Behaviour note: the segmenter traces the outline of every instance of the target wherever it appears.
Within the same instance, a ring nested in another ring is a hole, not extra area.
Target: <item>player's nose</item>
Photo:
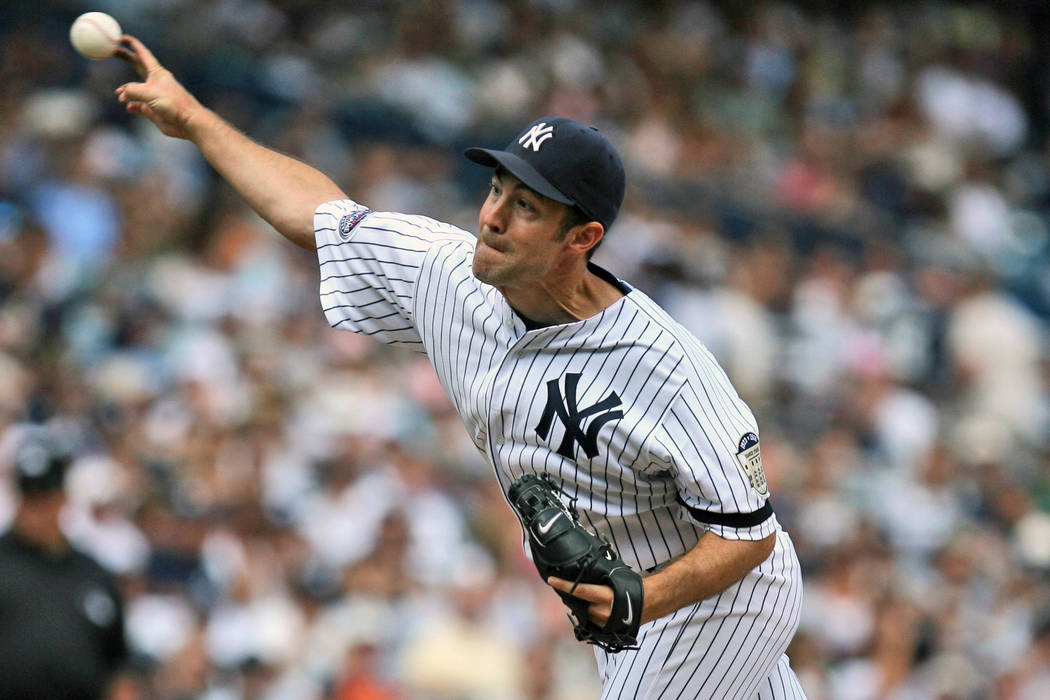
[[[486,203],[482,208],[480,214],[480,226],[482,230],[491,233],[502,233],[506,227],[506,206],[501,202],[495,203]]]

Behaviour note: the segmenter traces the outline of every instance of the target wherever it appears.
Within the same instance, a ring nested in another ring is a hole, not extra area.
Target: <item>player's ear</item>
[[[598,245],[604,235],[604,228],[601,223],[595,221],[591,221],[586,223],[580,224],[570,229],[568,233],[568,242],[570,247],[582,254],[586,256],[591,249]]]

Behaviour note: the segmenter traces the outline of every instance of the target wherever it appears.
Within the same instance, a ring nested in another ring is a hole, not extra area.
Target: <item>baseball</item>
[[[102,59],[112,56],[118,47],[122,33],[121,27],[113,17],[103,12],[88,12],[79,16],[73,23],[70,30],[70,40],[75,49],[84,56],[90,59]]]

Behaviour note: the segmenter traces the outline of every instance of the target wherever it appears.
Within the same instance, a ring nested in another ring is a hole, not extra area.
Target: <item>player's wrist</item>
[[[706,598],[710,584],[709,570],[695,560],[695,550],[673,561],[657,572],[643,578],[644,604],[642,612],[642,624],[670,615],[681,608],[690,605]]]
[[[220,136],[224,127],[229,127],[216,113],[204,106],[191,96],[189,96],[187,105],[181,109],[180,127],[186,138],[199,146],[212,135]]]
[[[672,613],[679,607],[670,594],[674,587],[667,584],[667,576],[662,572],[643,578],[643,598],[644,602],[641,613],[641,623],[646,624]]]

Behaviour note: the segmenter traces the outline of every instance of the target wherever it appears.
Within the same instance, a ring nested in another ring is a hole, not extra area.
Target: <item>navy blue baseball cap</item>
[[[592,220],[600,222],[607,231],[618,214],[625,192],[625,172],[621,158],[613,146],[599,130],[565,117],[549,116],[534,121],[502,151],[475,147],[465,150],[464,155],[473,162],[492,167],[501,166],[532,190],[559,203],[575,206]]]

